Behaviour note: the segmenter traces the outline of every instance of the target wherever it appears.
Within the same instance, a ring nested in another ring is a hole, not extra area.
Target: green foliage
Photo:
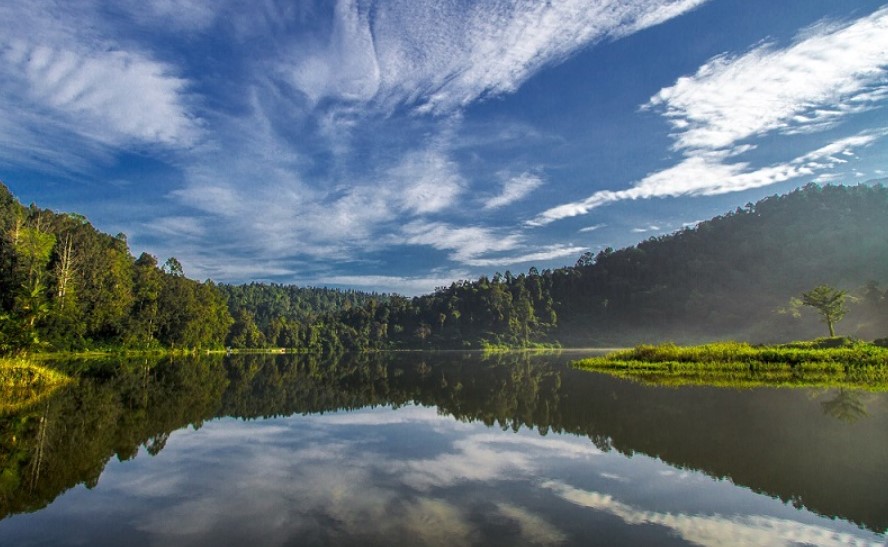
[[[773,313],[791,297],[827,280],[835,286],[855,287],[862,300],[847,311],[848,334],[870,338],[888,336],[888,302],[874,280],[888,280],[888,190],[883,186],[808,186],[785,195],[774,196],[668,236],[658,236],[623,250],[602,252],[578,267],[554,270],[551,293],[560,319],[555,335],[570,345],[633,344],[640,340],[697,342],[728,337],[774,342],[819,334],[816,322]]]
[[[779,385],[837,387],[848,387],[888,391],[888,349],[871,344],[844,339],[822,339],[810,342],[802,342],[773,346],[752,346],[746,343],[726,342],[693,346],[679,346],[674,344],[642,345],[603,356],[576,361],[574,365],[579,368],[608,373],[627,378],[668,385],[702,384],[726,387],[751,387],[765,385]],[[826,341],[836,340],[835,345]]]
[[[827,323],[830,337],[835,337],[834,325],[843,319],[847,313],[847,306],[846,304],[847,292],[822,284],[809,291],[802,293],[801,301],[802,305],[815,308],[820,314],[824,322]]]
[[[134,260],[123,237],[99,233],[81,216],[23,207],[0,185],[0,352],[125,347],[146,349],[198,347],[289,348],[312,352],[421,348],[478,348],[489,345],[518,348],[555,343],[572,346],[601,346],[665,340],[694,341],[731,337],[771,342],[815,335],[816,323],[774,312],[789,295],[798,294],[823,280],[856,290],[836,291],[838,304],[857,297],[843,324],[851,335],[873,339],[888,336],[888,292],[872,279],[888,280],[888,189],[882,186],[808,186],[785,195],[772,197],[668,236],[653,238],[626,249],[584,253],[574,266],[515,275],[510,272],[457,282],[416,298],[354,291],[269,284],[217,285],[187,279],[180,262],[172,257],[159,266],[156,258],[145,254]],[[808,298],[827,306],[830,331],[847,309],[818,299],[819,287]]]
[[[231,321],[223,294],[212,283],[201,283],[185,278],[178,260],[171,259],[166,262],[167,273],[158,268],[156,258],[144,254],[136,261],[130,253],[123,234],[113,237],[97,231],[80,215],[55,213],[33,207],[25,208],[18,204],[5,187],[0,185],[0,307],[0,353],[8,354],[38,350],[63,351],[113,347],[151,348],[161,346],[203,348],[222,347]]]
[[[888,334],[888,292],[870,279],[888,279],[888,189],[882,186],[808,186],[785,195],[771,197],[669,236],[657,237],[622,250],[607,248],[594,255],[586,252],[574,266],[515,275],[509,272],[451,284],[427,295],[410,299],[389,295],[330,306],[319,306],[301,315],[287,306],[286,287],[262,286],[229,289],[232,313],[241,307],[253,313],[259,328],[269,341],[275,317],[301,323],[299,348],[339,347],[349,349],[408,348],[478,348],[487,345],[522,347],[557,341],[566,346],[600,346],[675,339],[687,342],[734,336],[768,343],[817,334],[815,323],[774,312],[788,299],[823,280],[859,289],[858,305],[848,310],[849,333],[878,339]]]

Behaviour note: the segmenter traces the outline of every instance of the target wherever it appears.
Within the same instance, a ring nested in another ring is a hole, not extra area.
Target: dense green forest
[[[812,184],[782,196],[774,196],[673,234],[649,239],[626,249],[583,254],[574,266],[515,274],[508,271],[439,288],[434,293],[414,298],[330,289],[271,284],[225,285],[189,280],[175,257],[161,264],[151,254],[131,255],[124,235],[111,236],[95,230],[83,216],[23,206],[0,184],[0,352],[108,348],[252,348],[283,347],[325,352],[401,348],[463,348],[494,344],[521,346],[554,342],[572,346],[664,341],[702,341],[731,337],[763,343],[824,334],[815,314],[800,318],[785,312],[790,299],[823,282],[847,290],[854,300],[838,333],[870,339],[888,337],[888,289],[879,285],[888,279],[888,191],[883,185],[819,186]]]
[[[418,298],[388,296],[315,317],[313,324],[299,323],[311,333],[300,338],[308,348],[341,349],[444,347],[448,348],[477,347],[485,343],[523,346],[556,341],[569,346],[624,344],[670,340],[688,342],[732,337],[759,342],[774,342],[826,334],[815,312],[799,318],[790,312],[789,300],[823,282],[843,288],[851,294],[850,311],[839,327],[840,333],[870,339],[888,337],[888,288],[879,284],[888,278],[888,191],[883,185],[825,186],[809,185],[786,195],[771,197],[671,235],[653,238],[623,250],[606,249],[596,254],[586,253],[571,267],[515,274],[507,271],[473,281],[459,281]],[[287,287],[263,287],[263,302],[232,298],[228,303],[241,324],[234,330],[255,332],[254,345],[287,345],[278,335],[280,321],[266,311],[286,296]]]
[[[171,257],[161,265],[155,257],[143,252],[137,259],[130,253],[124,233],[113,236],[98,231],[81,215],[23,206],[0,183],[0,353],[41,350],[196,348],[222,348],[227,343],[246,348],[271,344],[298,348],[311,332],[298,325],[311,325],[315,316],[366,303],[373,295],[356,292],[269,285],[220,286],[208,281],[202,283],[187,278],[179,261]],[[243,327],[254,313],[266,329],[257,337]],[[236,322],[226,303],[231,300]]]
[[[189,348],[221,346],[232,322],[223,295],[212,282],[200,283],[186,278],[178,261],[172,257],[161,266],[153,256],[144,253],[137,258],[130,255],[125,235],[109,236],[98,231],[81,215],[56,213],[33,206],[25,207],[18,203],[5,186],[0,185],[0,351],[7,352],[32,349],[78,350],[111,346]]]

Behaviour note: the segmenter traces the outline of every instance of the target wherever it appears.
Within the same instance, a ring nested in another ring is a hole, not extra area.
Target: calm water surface
[[[884,544],[888,525],[888,397],[884,394],[832,390],[774,389],[654,388],[568,368],[567,363],[578,355],[538,356],[414,353],[349,357],[332,360],[287,356],[234,356],[154,362],[68,364],[82,375],[78,384],[17,415],[0,416],[0,545],[359,545],[740,544],[787,545]]]

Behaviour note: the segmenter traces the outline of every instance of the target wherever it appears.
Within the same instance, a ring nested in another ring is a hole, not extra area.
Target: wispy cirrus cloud
[[[845,25],[820,24],[810,29],[791,46],[780,50],[773,44],[761,45],[740,56],[720,55],[702,66],[694,76],[680,78],[673,86],[661,90],[642,108],[660,111],[675,129],[675,148],[681,150],[728,150],[745,139],[773,132],[787,133],[819,130],[838,122],[845,116],[878,106],[888,95],[888,8],[883,8],[869,16]]]
[[[218,0],[212,2],[205,0],[115,0],[116,6],[127,10],[134,19],[143,24],[149,24],[156,28],[178,31],[200,31],[211,27],[224,9],[225,2]]]
[[[537,263],[567,257],[575,257],[588,250],[586,247],[560,244],[553,244],[537,248],[531,252],[515,255],[511,255],[481,258],[476,258],[466,261],[467,265],[478,267],[493,267],[532,263]]]
[[[666,513],[641,509],[620,501],[608,494],[585,490],[557,481],[545,481],[541,487],[550,490],[565,500],[575,505],[610,514],[631,525],[654,525],[669,528],[686,541],[694,544],[708,546],[722,545],[728,537],[732,543],[751,545],[831,545],[868,544],[866,534],[843,533],[815,524],[809,524],[782,518],[760,515],[726,516],[715,514]]]
[[[539,176],[526,172],[516,176],[511,177],[504,181],[500,194],[487,199],[484,203],[484,209],[496,209],[513,203],[522,199],[541,186],[544,182]]]
[[[337,174],[321,182],[303,176],[302,158],[284,147],[282,138],[268,121],[269,114],[254,100],[254,113],[248,122],[238,119],[227,120],[225,141],[218,146],[207,146],[194,152],[204,159],[186,167],[186,185],[168,196],[181,207],[197,212],[210,223],[226,227],[225,244],[240,246],[240,253],[248,253],[258,260],[270,260],[287,256],[315,260],[351,260],[356,251],[366,251],[404,242],[393,223],[398,219],[413,219],[441,213],[457,203],[466,185],[457,165],[448,155],[446,144],[436,143],[405,152],[388,164],[371,166],[363,173]],[[241,154],[231,155],[227,150],[240,149]]]
[[[13,3],[0,7],[0,22],[4,23],[5,41],[0,47],[0,76],[5,80],[0,92],[0,114],[15,126],[14,137],[0,138],[0,144],[6,151],[2,156],[9,156],[17,139],[29,144],[26,155],[55,166],[77,169],[85,167],[89,161],[72,161],[69,150],[76,149],[99,161],[120,148],[155,146],[177,149],[193,145],[201,136],[201,120],[195,112],[189,82],[176,67],[155,58],[152,53],[129,44],[124,45],[97,32],[98,18],[84,5],[61,5],[36,1],[27,3]],[[56,142],[52,148],[40,146],[44,142]]]
[[[587,248],[566,244],[556,244],[540,246],[529,246],[521,233],[481,226],[456,226],[446,223],[417,221],[405,225],[402,230],[405,243],[413,245],[426,245],[439,250],[450,251],[449,258],[463,266],[480,267],[504,266],[549,260],[581,254]]]
[[[416,245],[427,245],[439,250],[451,251],[450,258],[455,261],[464,264],[470,264],[484,255],[489,253],[510,251],[520,247],[522,240],[521,236],[502,232],[493,228],[478,226],[456,226],[439,222],[432,223],[417,221],[405,225],[402,230],[405,238],[405,243]]]
[[[662,90],[641,108],[661,113],[673,127],[674,148],[686,156],[677,165],[650,174],[627,189],[598,191],[585,199],[550,208],[527,223],[536,226],[587,213],[602,205],[622,200],[685,195],[711,195],[747,190],[814,174],[846,162],[856,148],[867,146],[885,135],[885,130],[872,130],[835,140],[818,149],[790,160],[762,167],[732,159],[755,148],[748,140],[774,133],[784,135],[822,130],[838,124],[844,117],[878,107],[888,96],[888,8],[883,8],[868,16],[843,25],[822,23],[802,33],[789,47],[780,49],[771,44],[761,45],[740,56],[720,55],[702,66],[695,75],[681,78],[672,86]]]
[[[413,277],[405,276],[370,275],[336,275],[324,277],[325,283],[336,284],[365,289],[370,289],[383,292],[396,293],[409,296],[432,292],[435,288],[448,286],[456,279],[465,279],[470,274],[463,270],[446,272],[433,276],[417,276]]]
[[[527,223],[533,226],[540,226],[562,219],[586,214],[597,207],[617,201],[686,195],[696,196],[713,195],[762,187],[804,176],[812,176],[818,171],[830,168],[847,162],[849,157],[853,157],[855,148],[866,147],[887,134],[884,130],[854,136],[838,140],[816,150],[786,162],[754,169],[748,162],[724,163],[724,154],[708,154],[692,155],[673,167],[649,175],[630,188],[618,191],[599,191],[585,199],[548,209]]]
[[[658,232],[662,229],[660,226],[654,225],[647,225],[649,226],[633,228],[631,231],[633,233],[639,233]]]
[[[336,4],[332,35],[326,42],[304,44],[313,52],[290,64],[291,82],[314,103],[326,97],[348,101],[375,101],[388,108],[403,104],[414,105],[419,112],[448,113],[484,98],[514,91],[528,78],[543,67],[560,61],[583,46],[607,39],[625,36],[675,17],[702,4],[706,0],[610,0],[593,4],[583,0],[543,3],[532,0],[517,0],[478,4],[447,3],[411,0],[363,3],[352,0],[341,0]]]
[[[388,190],[393,191],[392,199],[398,201],[402,209],[419,214],[437,212],[454,205],[466,184],[455,162],[447,157],[446,152],[435,148],[413,151],[404,155],[396,166],[390,169],[380,187],[384,191]]]

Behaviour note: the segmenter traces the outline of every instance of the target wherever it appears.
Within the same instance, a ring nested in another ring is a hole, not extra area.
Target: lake
[[[331,359],[286,355],[234,355],[119,362],[83,361],[60,365],[79,374],[79,381],[18,414],[0,416],[0,545],[561,545],[884,544],[888,518],[888,394],[826,389],[721,389],[705,387],[659,388],[569,368],[570,361],[588,354],[525,355],[445,352],[369,354]]]

